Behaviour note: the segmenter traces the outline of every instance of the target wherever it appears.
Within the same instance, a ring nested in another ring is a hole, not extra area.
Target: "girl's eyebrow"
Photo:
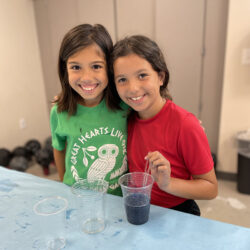
[[[68,61],[67,64],[80,64],[78,62],[72,61]]]
[[[137,71],[134,73],[138,73],[137,74],[148,70],[146,69],[141,69]]]
[[[124,74],[120,74],[116,76],[115,75],[115,79],[126,76]]]
[[[96,61],[90,62],[93,64],[94,63],[98,63],[105,64],[105,61],[102,61],[98,60],[100,61]]]
[[[104,61],[94,61],[92,62],[91,63],[91,64],[96,63],[106,64],[105,63]],[[73,61],[68,61],[68,64],[81,64],[81,63]]]
[[[68,61],[68,64],[82,64],[76,61]],[[103,61],[94,61],[90,63],[93,64],[98,63],[105,64],[105,62]]]
[[[147,69],[140,69],[133,74],[139,74],[143,72],[147,71]],[[116,76],[115,79],[119,78],[120,77],[124,77],[127,75],[125,74],[120,74]]]

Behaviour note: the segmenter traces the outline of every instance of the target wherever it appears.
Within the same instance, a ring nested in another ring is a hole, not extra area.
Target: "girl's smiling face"
[[[77,52],[67,59],[67,65],[68,79],[70,86],[84,99],[79,103],[85,106],[92,107],[98,105],[102,99],[104,94],[104,91],[108,84],[107,67],[105,57],[101,49],[95,44],[93,44]]]
[[[162,72],[159,73],[154,70],[149,62],[143,58],[135,54],[129,54],[129,55],[117,58],[114,62],[114,74],[116,87],[119,95],[123,101],[136,111],[137,111],[141,119],[147,119],[152,117],[158,113],[165,104],[165,99],[162,98],[160,94],[160,88],[163,84],[164,77],[164,73]]]

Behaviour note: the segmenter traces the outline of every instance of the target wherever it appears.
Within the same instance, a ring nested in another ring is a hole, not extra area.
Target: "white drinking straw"
[[[145,171],[146,175],[144,175],[143,185],[144,187],[147,183],[149,171],[150,170],[149,165],[148,159],[147,159],[145,164],[145,168],[144,173]]]

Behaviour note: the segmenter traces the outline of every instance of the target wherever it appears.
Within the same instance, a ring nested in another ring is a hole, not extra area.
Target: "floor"
[[[237,190],[237,183],[232,181],[218,180],[219,186],[219,194],[215,199],[211,200],[203,200],[197,201],[200,207],[202,216],[203,217],[223,222],[237,225],[250,228],[250,195],[239,193]],[[53,180],[59,181],[58,175],[56,169],[54,165],[50,165],[50,174],[45,176],[42,169],[38,164],[34,164],[28,168],[26,172],[42,177],[47,178]]]
[[[203,217],[241,226],[250,228],[250,195],[246,194],[239,193],[237,190],[237,183],[233,181],[218,180],[219,187],[219,191],[218,195],[215,199],[211,200],[202,200],[196,202],[200,205],[201,212]]]

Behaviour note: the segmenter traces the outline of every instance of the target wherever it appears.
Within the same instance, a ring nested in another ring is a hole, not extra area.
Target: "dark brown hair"
[[[61,84],[62,89],[59,95],[57,100],[53,101],[58,104],[58,112],[67,111],[69,115],[75,114],[77,106],[77,102],[82,98],[77,92],[72,89],[68,81],[67,62],[68,58],[77,52],[93,44],[98,45],[104,54],[107,65],[107,72],[109,83],[113,81],[113,76],[112,78],[108,69],[110,62],[110,54],[113,47],[113,43],[111,38],[108,32],[105,27],[100,24],[91,25],[89,24],[81,24],[71,29],[63,38],[59,52],[58,65],[58,71],[59,77]],[[119,108],[118,104],[112,101],[107,103],[111,109]],[[103,96],[106,96],[106,89]]]
[[[111,71],[113,75],[113,65],[115,61],[120,57],[126,56],[130,54],[135,54],[148,61],[151,65],[154,70],[159,73],[164,71],[165,75],[163,84],[160,88],[160,95],[164,98],[172,100],[172,98],[168,90],[169,76],[169,72],[162,52],[156,43],[152,40],[147,37],[140,35],[136,35],[127,37],[117,42],[114,47],[111,56]],[[114,96],[118,95],[116,90],[114,81],[108,86],[107,91],[108,91],[107,95],[111,98],[112,92]]]

